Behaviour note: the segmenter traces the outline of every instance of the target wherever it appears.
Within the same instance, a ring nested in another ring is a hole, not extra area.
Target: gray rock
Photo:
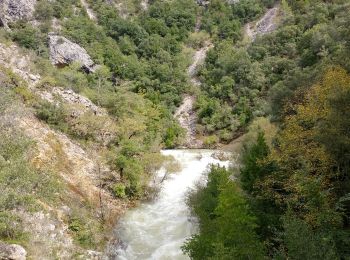
[[[57,35],[54,33],[49,33],[49,40],[50,58],[53,65],[60,66],[65,66],[74,62],[77,62],[81,64],[82,68],[89,72],[94,72],[97,67],[94,63],[89,55],[86,50],[77,44],[72,42],[64,37]]]
[[[0,259],[5,260],[25,260],[26,258],[27,253],[25,249],[22,246],[14,244],[8,245],[10,244],[6,244],[0,241]]]
[[[208,6],[210,3],[210,1],[204,0],[196,0],[196,1],[199,6]]]
[[[30,20],[32,17],[35,10],[36,0],[0,0],[0,25],[7,27],[8,22],[12,22],[23,19],[24,20]]]
[[[88,250],[87,253],[86,259],[91,260],[99,260],[103,258],[103,254],[100,252],[95,251],[91,250]]]

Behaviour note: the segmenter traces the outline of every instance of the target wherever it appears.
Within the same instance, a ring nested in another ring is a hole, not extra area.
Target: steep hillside
[[[121,86],[116,92],[115,85],[115,75],[100,61],[97,67],[88,52],[73,38],[69,39],[61,36],[64,31],[69,37],[65,23],[84,21],[86,9],[90,22],[89,26],[102,31],[98,24],[92,6],[87,1],[75,2],[73,7],[69,7],[69,1],[13,3],[4,1],[1,6],[4,17],[1,33],[0,54],[2,99],[1,152],[1,186],[4,192],[0,200],[1,214],[0,237],[2,241],[0,258],[22,259],[26,256],[33,259],[71,259],[75,257],[86,259],[102,259],[106,242],[112,238],[113,227],[121,214],[138,200],[153,195],[147,186],[152,174],[166,159],[159,154],[159,147],[170,137],[169,146],[178,138],[167,132],[172,123],[166,119],[172,116],[130,89],[130,82],[126,79],[120,82]],[[119,46],[110,38],[104,36],[114,46]],[[16,242],[22,246],[9,245]],[[26,170],[31,173],[24,176]],[[20,188],[20,193],[13,197]]]
[[[213,49],[208,52],[206,62],[199,74],[202,84],[197,106],[199,123],[204,125],[203,131],[217,137],[217,141],[228,141],[242,134],[241,138],[233,142],[232,147],[241,152],[239,169],[227,169],[214,166],[209,170],[207,183],[201,185],[189,195],[188,202],[199,221],[200,232],[192,237],[184,244],[183,251],[193,259],[348,259],[350,253],[348,249],[349,234],[349,128],[350,124],[346,112],[349,108],[349,34],[348,1],[280,1],[279,6],[269,3],[266,15],[259,17],[259,1],[240,1],[230,9],[247,24],[244,31],[246,35],[242,42],[239,35],[231,34],[227,37],[228,24],[233,13],[227,12],[227,20],[218,18],[227,7],[216,1],[208,15],[208,28],[218,35]],[[237,142],[245,140],[240,151]],[[237,37],[233,48],[231,36]]]

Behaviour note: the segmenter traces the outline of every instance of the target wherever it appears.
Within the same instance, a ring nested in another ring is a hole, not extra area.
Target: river
[[[223,161],[213,158],[214,150],[183,150],[164,150],[161,154],[173,156],[178,161],[181,166],[180,172],[170,174],[162,184],[159,194],[155,200],[151,202],[143,203],[139,206],[127,212],[120,221],[117,227],[117,236],[121,241],[121,245],[117,251],[118,255],[116,259],[125,260],[147,259],[158,260],[164,260],[168,259],[175,260],[190,259],[182,254],[181,247],[186,239],[197,231],[197,225],[195,219],[191,216],[190,211],[186,203],[186,196],[189,190],[195,188],[197,182],[205,180],[206,174],[206,169],[212,164],[217,164],[228,167],[230,161]],[[164,168],[157,172],[159,178],[165,175]]]

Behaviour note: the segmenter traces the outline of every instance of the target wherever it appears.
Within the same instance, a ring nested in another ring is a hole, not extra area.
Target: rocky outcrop
[[[13,44],[9,46],[0,43],[0,65],[10,69],[17,74],[22,78],[28,83],[29,87],[33,87],[37,83],[40,81],[40,75],[32,71],[30,64],[31,64],[31,59],[29,55],[25,55],[21,52],[20,48]]]
[[[86,149],[80,144],[72,140],[66,135],[52,129],[46,124],[40,121],[33,115],[33,111],[19,103],[12,113],[7,112],[5,117],[0,117],[0,125],[11,123],[16,128],[20,128],[33,142],[33,146],[28,157],[32,165],[36,168],[46,172],[55,173],[60,181],[68,189],[62,189],[62,194],[75,203],[68,204],[72,210],[76,209],[77,204],[89,205],[89,212],[98,219],[102,214],[106,219],[114,220],[129,207],[128,202],[116,199],[108,190],[100,186],[103,181],[112,179],[118,181],[120,177],[117,173],[112,171],[101,157],[98,152],[93,149]],[[23,209],[16,209],[13,213],[21,219],[24,231],[29,237],[26,247],[29,259],[53,259],[54,254],[59,259],[72,259],[78,255],[77,259],[101,259],[101,253],[80,248],[72,238],[67,221],[70,209],[64,205],[49,205],[42,201],[38,201],[44,210],[37,212],[30,212]],[[95,105],[88,99],[70,90],[66,90],[58,87],[42,88],[37,88],[35,84],[40,81],[41,76],[35,73],[35,69],[33,65],[33,58],[30,53],[22,50],[14,44],[10,45],[0,44],[0,66],[10,69],[27,83],[33,93],[47,100],[51,98],[55,103],[56,97],[67,107],[77,107],[84,113],[88,113],[101,120],[101,126],[112,121],[105,110]],[[18,252],[23,252],[17,246],[9,245],[4,245],[0,243],[0,259],[26,259],[24,258],[17,258]],[[0,82],[2,78],[1,73],[5,74],[0,68]],[[56,194],[61,197],[61,192]]]
[[[65,66],[70,64],[76,62],[80,63],[83,69],[84,69],[88,72],[94,72],[97,67],[94,63],[89,55],[86,50],[77,44],[72,42],[64,37],[57,35],[54,33],[49,33],[49,40],[50,58],[53,65],[60,66]]]
[[[181,105],[177,110],[174,115],[178,121],[180,125],[186,132],[185,140],[184,145],[185,148],[201,148],[203,145],[202,141],[197,139],[196,134],[197,115],[194,109],[195,97],[189,95],[185,95],[183,101]],[[200,80],[197,77],[197,71],[199,66],[202,65],[206,57],[208,50],[214,46],[209,42],[205,42],[204,46],[195,52],[192,63],[188,68],[187,73],[189,77],[192,84],[196,86],[200,86],[201,84]]]
[[[206,57],[206,55],[209,49],[213,47],[213,45],[209,42],[205,42],[204,47],[196,51],[193,57],[193,61],[191,65],[189,67],[187,71],[188,74],[191,80],[191,84],[199,86],[201,84],[196,75],[198,68],[204,61]]]
[[[22,246],[14,244],[6,244],[0,241],[0,259],[5,260],[25,260],[26,258],[27,253],[25,249]]]
[[[0,0],[0,25],[7,27],[8,23],[23,19],[24,20],[30,20],[32,17],[35,10],[36,0]]]
[[[275,21],[274,21],[278,13],[278,9],[279,8],[275,7],[268,10],[261,20],[259,20],[256,26],[256,35],[263,35],[271,32],[276,29],[276,25]]]
[[[89,6],[87,2],[84,0],[80,0],[81,2],[81,3],[85,9],[89,18],[94,21],[97,21],[97,18],[93,11]]]
[[[202,142],[196,138],[196,130],[197,116],[194,110],[194,107],[195,97],[193,96],[186,95],[183,100],[183,101],[182,105],[178,108],[174,116],[178,121],[180,125],[186,132],[185,140],[184,144],[183,144],[185,148],[201,148],[202,146]]]
[[[142,9],[142,10],[147,11],[149,6],[149,1],[147,0],[142,0],[140,4],[140,5]]]
[[[260,20],[255,23],[257,24],[250,23],[246,24],[245,29],[245,34],[253,41],[255,40],[257,36],[267,34],[273,31],[277,28],[276,17],[277,19],[279,9],[278,6],[277,6],[268,10],[265,14]]]
[[[54,103],[56,98],[60,98],[64,103],[64,104],[77,105],[82,108],[78,113],[77,111],[77,116],[79,116],[84,113],[90,111],[97,116],[103,116],[107,115],[107,111],[95,105],[92,101],[85,97],[81,95],[74,92],[73,90],[69,89],[65,89],[58,87],[53,87],[53,88],[49,90],[45,90],[37,91],[41,98],[51,103]]]
[[[210,3],[210,1],[206,0],[197,0],[197,4],[200,6],[208,6]]]
[[[33,259],[52,259],[52,255],[56,253],[56,259],[71,259],[74,254],[81,251],[80,248],[75,246],[67,225],[60,219],[55,216],[63,214],[61,209],[56,209],[54,210],[50,208],[45,213],[42,211],[34,213],[20,210],[16,212],[16,216],[20,217],[24,228],[24,232],[30,235],[30,239],[27,243],[28,251],[28,258]],[[36,250],[30,250],[34,248]]]

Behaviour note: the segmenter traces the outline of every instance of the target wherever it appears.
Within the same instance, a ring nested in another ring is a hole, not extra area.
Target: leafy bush
[[[37,20],[44,21],[48,21],[52,19],[54,12],[54,10],[50,2],[49,2],[45,0],[38,1],[35,7],[35,11],[34,15]]]
[[[173,125],[166,130],[164,138],[164,143],[166,148],[173,148],[179,145],[179,141],[180,141],[183,134],[183,130],[180,126],[176,125]]]
[[[35,105],[35,111],[36,115],[39,119],[44,121],[55,128],[60,130],[63,132],[67,132],[68,130],[68,124],[66,123],[66,119],[67,115],[65,110],[62,106],[50,103],[46,101],[42,101]]]
[[[83,219],[76,216],[74,216],[69,219],[68,229],[73,233],[73,237],[79,244],[85,248],[89,248],[95,244],[94,237],[92,231],[87,223],[85,223]]]
[[[20,218],[8,212],[0,212],[0,239],[6,241],[14,243],[17,241],[21,242],[27,239],[26,235],[23,231],[22,223]]]
[[[198,191],[190,195],[189,199],[189,203],[199,220],[200,233],[191,237],[183,247],[183,251],[193,259],[264,259],[264,246],[259,240],[255,232],[256,226],[256,220],[248,207],[247,202],[234,182],[229,180],[230,172],[223,168],[212,166],[208,176],[208,182],[206,187],[200,187]]]
[[[13,41],[17,42],[20,46],[37,51],[38,54],[43,54],[47,53],[46,40],[46,35],[42,34],[39,30],[33,27],[28,23],[26,23],[22,21],[19,21],[13,24],[10,24],[10,28],[12,29],[11,38],[12,36]]]
[[[126,188],[124,184],[122,183],[118,183],[114,185],[113,190],[115,194],[116,197],[121,198],[125,198],[126,196]]]
[[[214,148],[217,143],[219,142],[219,138],[215,135],[213,135],[209,136],[205,137],[205,138],[203,142],[204,146],[208,148]]]
[[[204,47],[206,41],[208,41],[210,36],[209,34],[203,31],[199,31],[201,32],[195,32],[191,34],[190,35],[187,41],[187,44],[191,47],[195,49],[200,49],[198,48]]]

